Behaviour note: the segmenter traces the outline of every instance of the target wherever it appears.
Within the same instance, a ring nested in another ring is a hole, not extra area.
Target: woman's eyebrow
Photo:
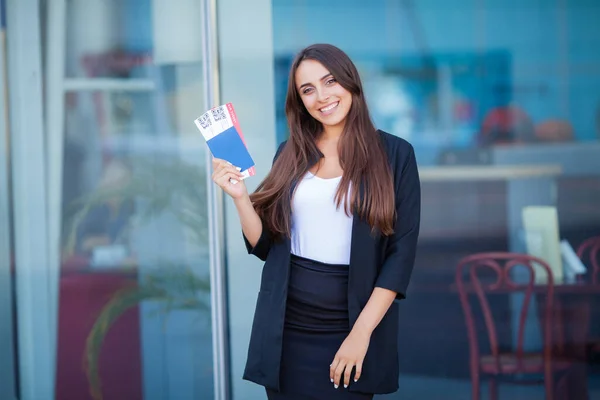
[[[327,74],[323,76],[323,77],[319,79],[322,80],[332,75],[331,73],[327,73]],[[310,83],[304,83],[298,87],[300,88],[300,89],[306,86],[310,85]]]

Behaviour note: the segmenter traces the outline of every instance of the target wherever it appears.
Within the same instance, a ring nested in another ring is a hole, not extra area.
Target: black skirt
[[[292,255],[284,331],[280,375],[280,392],[267,389],[268,400],[366,400],[374,398],[372,394],[354,393],[343,387],[343,380],[337,390],[329,379],[329,367],[337,351],[349,333],[348,307],[347,303],[348,281],[348,265],[328,264]]]

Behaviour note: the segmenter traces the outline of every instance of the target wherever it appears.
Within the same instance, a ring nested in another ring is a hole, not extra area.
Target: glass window
[[[593,355],[588,346],[600,333],[596,317],[600,292],[592,280],[594,263],[582,256],[586,273],[570,255],[582,249],[586,240],[600,235],[600,210],[596,205],[600,190],[600,88],[599,27],[600,6],[592,1],[572,3],[473,1],[445,4],[435,1],[299,1],[273,0],[250,9],[237,0],[220,1],[220,27],[224,93],[239,100],[240,112],[261,120],[248,144],[264,142],[270,128],[267,113],[274,113],[276,142],[287,139],[284,103],[289,69],[294,55],[306,45],[322,42],[332,43],[348,53],[360,70],[372,117],[378,128],[409,140],[415,148],[422,180],[423,202],[421,233],[416,265],[407,300],[401,302],[400,391],[386,398],[468,398],[474,385],[469,363],[473,343],[479,343],[483,372],[491,372],[489,334],[484,325],[477,325],[476,335],[469,335],[457,286],[460,261],[468,255],[505,252],[536,256],[549,265],[555,295],[550,314],[555,333],[551,343],[575,343],[572,349],[555,352],[553,356],[573,363],[562,366],[573,373],[566,386],[569,398],[598,395],[599,382],[590,364],[581,363]],[[508,289],[489,300],[501,351],[508,353],[501,362],[506,372],[519,343],[519,317],[524,298]],[[523,341],[525,350],[536,354],[540,375],[546,362],[539,357],[539,351],[550,346],[545,335],[544,293],[550,286],[536,263],[535,294],[529,309]],[[501,398],[532,398],[544,395],[544,385],[523,387],[510,384],[501,386]],[[233,35],[226,26],[248,26],[249,37],[260,50],[246,52],[247,38]],[[259,29],[255,17],[272,15],[272,33],[249,33]],[[231,319],[244,326],[243,341],[247,340],[251,318],[238,316],[233,308]],[[522,264],[508,275],[523,284],[529,277]],[[258,287],[256,276],[249,290],[236,292],[233,303]],[[233,353],[234,366],[245,361],[244,349]],[[488,390],[491,381],[483,379],[481,390]],[[272,71],[260,60],[272,60]],[[272,50],[266,43],[272,37]]]
[[[47,78],[60,80],[63,85],[49,85],[49,98],[58,100],[59,104],[46,104],[49,110],[63,114],[62,124],[48,126],[50,140],[60,140],[62,158],[51,152],[49,162],[60,163],[60,183],[60,235],[61,259],[58,298],[56,369],[56,398],[88,398],[92,392],[106,398],[151,399],[213,397],[211,310],[209,263],[206,152],[204,143],[193,122],[204,110],[205,89],[203,71],[201,1],[94,0],[90,1],[67,1],[63,15],[48,3],[45,24],[65,42],[45,42],[45,68],[63,65],[58,75]]]

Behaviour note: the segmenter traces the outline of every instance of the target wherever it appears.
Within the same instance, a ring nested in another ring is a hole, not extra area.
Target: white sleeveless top
[[[308,171],[296,188],[292,201],[291,253],[295,255],[330,264],[349,264],[350,256],[353,217],[346,215],[343,201],[338,210],[336,207],[335,196],[341,177],[326,179],[317,177]]]

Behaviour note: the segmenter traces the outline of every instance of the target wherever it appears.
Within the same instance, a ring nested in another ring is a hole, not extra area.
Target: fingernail
[[[332,379],[330,379],[331,383],[333,383],[335,381]]]
[[[334,388],[337,389],[338,387],[338,385],[336,384],[334,384]]]
[[[359,380],[355,378],[354,381],[355,382],[357,382]]]
[[[344,388],[347,388],[349,386],[345,384],[344,383]]]

